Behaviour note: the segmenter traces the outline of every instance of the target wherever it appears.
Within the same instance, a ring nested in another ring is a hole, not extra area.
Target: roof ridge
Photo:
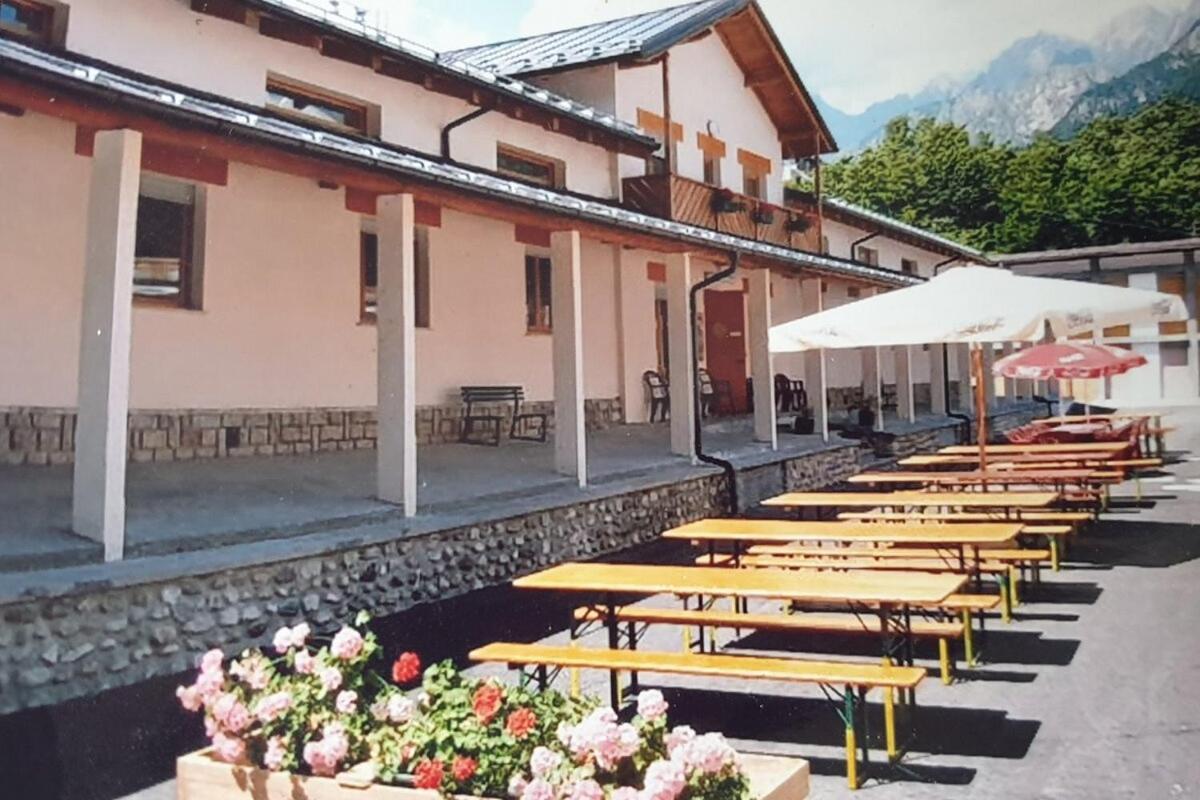
[[[594,21],[589,23],[506,39],[502,39],[477,45],[446,51],[442,54],[459,54],[473,51],[490,49],[508,45],[514,45],[551,36],[562,35],[584,30],[602,25],[607,25],[656,15],[685,8],[693,7],[715,2],[717,0],[693,0],[689,2],[673,4],[659,9]]]

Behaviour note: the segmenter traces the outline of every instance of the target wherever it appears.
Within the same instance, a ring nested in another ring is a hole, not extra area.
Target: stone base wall
[[[166,461],[249,456],[285,455],[375,448],[377,430],[375,409],[332,408],[291,410],[206,410],[134,411],[129,414],[129,460],[135,462]],[[12,465],[50,465],[72,463],[76,414],[73,409],[24,407],[0,409],[0,463]],[[457,442],[464,410],[460,403],[417,408],[418,445]],[[586,400],[585,411],[587,428],[592,431],[623,423],[623,409],[619,398]],[[547,414],[547,430],[553,432],[554,412],[552,401],[524,403],[522,412]],[[477,406],[480,412],[506,417],[502,433],[506,435],[512,406]]]

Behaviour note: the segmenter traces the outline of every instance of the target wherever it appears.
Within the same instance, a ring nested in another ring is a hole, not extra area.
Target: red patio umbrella
[[[1129,350],[1100,344],[1064,342],[1037,345],[1014,353],[999,360],[993,366],[993,373],[1009,378],[1043,380],[1052,378],[1063,379],[1093,379],[1122,374],[1147,362],[1146,358]]]

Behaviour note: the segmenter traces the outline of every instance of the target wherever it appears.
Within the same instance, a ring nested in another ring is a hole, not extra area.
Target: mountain
[[[1050,130],[1074,109],[1077,102],[1087,93],[1105,94],[1103,87],[1161,56],[1191,30],[1200,17],[1200,0],[1192,0],[1191,6],[1181,11],[1166,11],[1149,4],[1135,6],[1110,19],[1089,41],[1043,33],[1023,38],[1010,45],[976,75],[949,85],[942,81],[931,84],[915,94],[902,94],[876,103],[859,114],[846,114],[817,100],[844,153],[852,153],[876,142],[888,120],[899,115],[926,116],[963,125],[975,133],[985,133],[1000,141],[1026,143],[1038,133]],[[1143,92],[1151,91],[1144,84],[1148,77],[1139,76]]]
[[[1078,96],[1109,75],[1086,43],[1077,40],[1046,34],[1037,34],[1017,41],[993,60],[984,71],[938,109],[937,118],[963,125],[970,131],[989,134],[996,139],[1009,142],[1026,142],[1038,132],[1049,129],[1063,116]]]
[[[1079,96],[1068,111],[1051,130],[1054,136],[1069,137],[1093,120],[1101,117],[1130,115],[1143,106],[1168,97],[1182,98],[1200,101],[1200,21],[1196,21],[1188,32],[1163,53],[1133,68],[1119,77],[1093,87]]]

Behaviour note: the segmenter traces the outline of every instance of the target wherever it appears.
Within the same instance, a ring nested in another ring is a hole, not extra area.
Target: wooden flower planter
[[[177,800],[439,800],[437,792],[373,784],[364,786],[348,777],[320,778],[295,775],[224,763],[212,758],[210,750],[206,749],[180,757],[177,762]],[[752,754],[741,754],[743,767],[750,779],[752,796],[761,800],[804,800],[809,794],[809,765],[801,759]]]

